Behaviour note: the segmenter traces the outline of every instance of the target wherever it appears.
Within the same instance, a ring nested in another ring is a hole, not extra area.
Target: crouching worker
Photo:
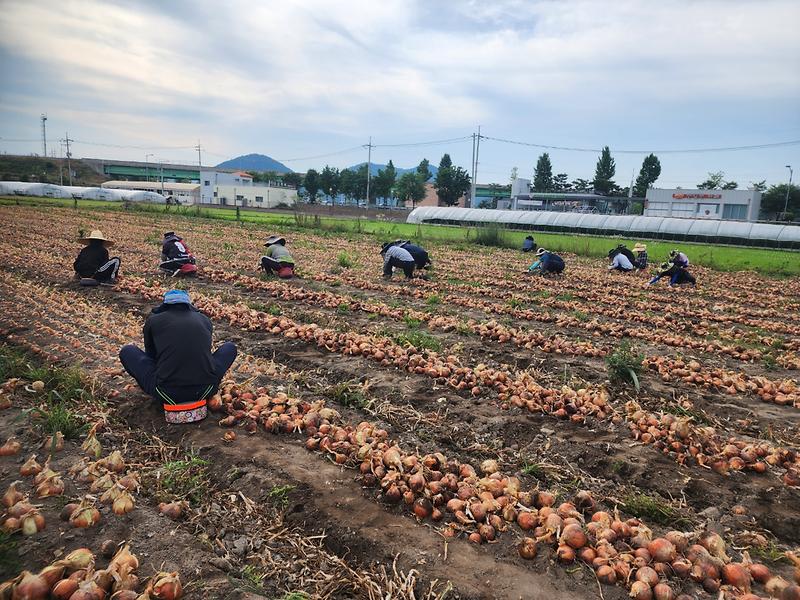
[[[528,267],[528,273],[545,275],[558,274],[564,272],[565,264],[562,258],[558,255],[543,248],[539,248],[536,252],[538,260]]]
[[[608,267],[609,270],[616,270],[624,272],[633,272],[634,266],[625,253],[612,251],[609,254],[610,263]]]
[[[659,272],[649,281],[647,285],[653,285],[663,278],[668,278],[670,287],[677,285],[688,284],[692,286],[696,286],[696,278],[690,274],[688,270],[673,263],[665,262],[660,265]]]
[[[182,238],[173,232],[165,232],[162,245],[160,269],[169,274],[175,276],[179,274],[193,275],[197,273],[196,260],[185,243]]]
[[[278,277],[285,279],[291,279],[294,275],[294,260],[285,246],[286,242],[285,238],[276,235],[272,235],[267,239],[265,244],[266,248],[265,255],[261,257],[260,268],[269,274],[277,274]]]
[[[92,230],[89,236],[79,238],[79,242],[85,245],[74,262],[75,277],[80,279],[80,284],[86,286],[95,286],[99,284],[109,285],[115,283],[120,266],[120,257],[109,258],[108,248],[113,246],[114,242],[106,238],[100,230]]]
[[[126,345],[120,351],[120,360],[125,369],[137,382],[143,391],[162,404],[167,422],[174,423],[187,423],[205,419],[207,412],[207,400],[215,394],[223,377],[236,358],[237,348],[232,342],[223,343],[215,352],[211,351],[213,325],[209,318],[201,313],[192,305],[188,294],[181,290],[170,290],[164,294],[163,303],[152,310],[144,325],[144,351],[134,345]]]
[[[522,248],[522,252],[525,253],[531,252],[535,252],[537,248],[535,243],[534,236],[529,235],[524,238]]]
[[[384,261],[383,275],[384,279],[391,279],[394,268],[402,269],[406,279],[412,279],[416,263],[412,255],[407,249],[403,248],[393,242],[383,244],[380,252],[383,257]]]
[[[397,245],[404,249],[412,256],[417,268],[426,270],[431,268],[432,262],[427,251],[420,246],[413,244],[409,241],[403,241]]]

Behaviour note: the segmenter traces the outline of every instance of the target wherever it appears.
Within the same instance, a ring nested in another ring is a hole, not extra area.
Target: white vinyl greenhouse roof
[[[132,201],[145,201],[157,203],[166,203],[165,197],[158,193],[124,189],[117,189],[96,187],[64,186],[52,184],[8,181],[0,181],[0,194],[7,195],[17,195],[58,198],[76,198],[113,201],[127,200]]]
[[[407,217],[407,223],[421,223],[428,222],[456,224],[461,222],[472,225],[477,224],[496,223],[528,229],[559,230],[573,230],[577,232],[620,235],[635,234],[658,237],[687,237],[732,238],[795,243],[800,242],[800,226],[794,225],[755,223],[750,222],[627,215],[607,215],[545,211],[520,211],[485,209],[467,209],[455,207],[417,207]]]

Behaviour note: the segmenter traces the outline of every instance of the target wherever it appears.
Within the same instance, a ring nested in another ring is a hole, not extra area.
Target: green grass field
[[[301,214],[240,210],[242,225],[268,228],[282,232],[305,229],[312,229],[322,234],[338,235],[359,233],[372,235],[383,240],[402,238],[420,241],[441,241],[464,245],[465,250],[480,238],[484,238],[486,244],[514,248],[521,247],[522,241],[529,232],[505,230],[485,230],[480,228],[431,225],[418,225],[386,221],[327,217]],[[651,264],[665,259],[671,249],[678,247],[686,252],[692,263],[724,271],[752,270],[765,275],[779,277],[800,276],[800,251],[759,249],[674,241],[665,242],[645,240]],[[616,244],[625,243],[630,249],[637,240],[630,238],[541,233],[533,232],[537,244],[558,252],[568,252],[583,256],[603,258]],[[180,219],[203,218],[236,221],[236,212],[229,208],[168,207],[156,205],[134,205],[133,210],[144,212],[170,213]],[[17,197],[0,197],[0,205],[48,206],[62,208],[74,208],[75,201],[68,199]],[[81,209],[124,210],[123,203],[101,201],[79,200],[76,206]]]

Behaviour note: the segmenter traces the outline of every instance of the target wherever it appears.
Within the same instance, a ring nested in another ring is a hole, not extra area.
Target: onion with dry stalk
[[[0,447],[0,456],[12,456],[18,454],[21,450],[22,447],[20,442],[18,442],[15,438],[11,437]]]
[[[147,590],[155,599],[162,600],[179,600],[182,596],[182,586],[179,576],[177,572],[160,572],[153,576]]]

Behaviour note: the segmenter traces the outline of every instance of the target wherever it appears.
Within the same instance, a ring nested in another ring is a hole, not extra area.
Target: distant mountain
[[[384,164],[370,163],[370,172],[373,177],[377,175],[380,170],[384,169],[388,166]],[[416,167],[408,168],[395,167],[398,178],[407,172],[416,172]],[[352,171],[356,171],[367,163],[363,162],[349,167],[347,169]],[[439,169],[434,165],[429,165],[429,169],[432,175],[432,180],[436,175]]]
[[[280,173],[284,173],[293,172],[290,168],[278,161],[268,156],[261,154],[251,153],[253,154],[242,155],[216,165],[217,168],[230,169],[238,169],[244,171],[257,171],[261,172],[268,171],[272,171]]]

